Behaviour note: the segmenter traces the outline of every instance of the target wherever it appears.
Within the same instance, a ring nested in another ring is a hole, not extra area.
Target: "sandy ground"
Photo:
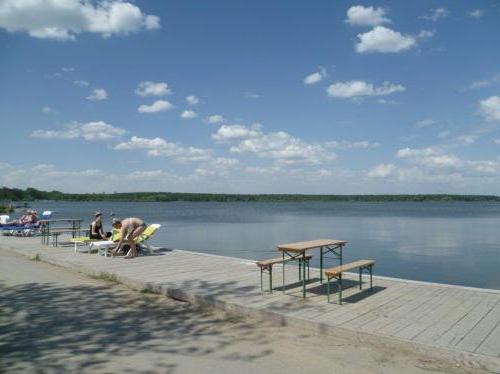
[[[233,317],[213,309],[202,308],[160,296],[135,292],[120,285],[90,278],[0,249],[0,372],[68,372],[178,373],[326,373],[468,373],[485,371],[465,369],[458,363],[430,359],[420,355],[348,343],[339,338],[311,334],[254,320]]]

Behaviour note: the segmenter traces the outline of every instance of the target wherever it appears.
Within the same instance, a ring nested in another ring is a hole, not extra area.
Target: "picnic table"
[[[342,265],[342,250],[347,241],[334,239],[319,239],[310,241],[282,244],[277,246],[278,250],[282,252],[283,264],[283,293],[285,290],[285,256],[296,259],[302,258],[304,264],[305,262],[306,252],[309,251],[319,249],[320,251],[320,283],[323,283],[323,265],[324,257],[329,254],[332,254],[334,258],[339,260],[340,265]],[[303,272],[302,277],[303,298],[306,298],[306,290],[305,265],[302,269]]]
[[[79,234],[81,230],[81,225],[82,219],[66,218],[68,219],[46,219],[40,220],[41,228],[41,240],[42,244],[48,245],[50,240],[51,232],[55,230],[59,230],[60,231],[65,230],[72,233],[73,238]],[[63,223],[68,223],[68,226],[71,225],[70,227],[66,227],[56,226]]]

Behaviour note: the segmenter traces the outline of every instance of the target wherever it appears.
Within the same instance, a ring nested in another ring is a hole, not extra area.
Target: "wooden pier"
[[[307,284],[307,299],[302,299],[302,284],[298,279],[297,268],[287,265],[287,286],[284,293],[281,289],[281,266],[276,266],[274,276],[276,280],[273,293],[260,292],[260,271],[253,261],[212,255],[182,250],[161,251],[156,255],[144,256],[129,260],[121,258],[106,258],[95,254],[73,253],[73,247],[46,248],[40,245],[39,239],[0,237],[0,249],[9,249],[32,257],[38,253],[41,260],[91,275],[111,274],[124,284],[139,289],[146,289],[184,300],[220,307],[232,312],[248,316],[273,320],[280,324],[304,328],[327,334],[340,334],[372,344],[396,344],[438,355],[450,355],[457,359],[470,362],[500,373],[500,291],[421,282],[374,276],[372,292],[365,284],[360,292],[357,274],[348,275],[343,282],[343,305],[326,302],[326,284],[319,284],[319,270],[311,268],[311,282]]]

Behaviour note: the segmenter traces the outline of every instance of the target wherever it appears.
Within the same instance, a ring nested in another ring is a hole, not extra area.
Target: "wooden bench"
[[[337,266],[326,270],[325,273],[328,281],[327,286],[327,293],[328,303],[330,303],[330,281],[332,278],[336,278],[337,282],[338,298],[339,304],[342,304],[342,273],[355,269],[359,269],[359,286],[362,290],[362,271],[366,269],[370,274],[370,289],[373,289],[372,284],[372,269],[375,264],[375,260],[359,260],[354,262]]]
[[[263,274],[266,270],[269,275],[269,292],[272,292],[272,269],[273,265],[278,264],[282,264],[285,262],[295,261],[299,261],[299,280],[303,279],[302,278],[302,256],[298,257],[290,257],[283,259],[282,257],[257,261],[256,264],[260,269],[260,277],[261,291],[263,291]],[[305,262],[304,266],[307,266],[307,278],[309,281],[309,262],[313,255],[305,255]]]

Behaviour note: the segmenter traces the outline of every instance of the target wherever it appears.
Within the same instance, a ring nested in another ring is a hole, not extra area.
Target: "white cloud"
[[[107,99],[108,95],[106,91],[103,89],[94,89],[87,97],[88,100],[93,101],[101,101]]]
[[[261,131],[261,126],[255,126],[251,129],[241,125],[234,125],[232,126],[222,126],[213,137],[216,141],[225,142],[233,141],[236,143],[229,148],[232,153],[248,153],[255,154],[257,157],[271,159],[276,163],[283,165],[300,164],[308,164],[312,165],[335,160],[336,156],[334,152],[329,152],[323,145],[316,143],[308,143],[285,132],[277,132],[265,133]]]
[[[480,9],[473,9],[475,10],[468,11],[467,14],[470,17],[475,18],[477,19],[482,17],[485,13],[485,11]]]
[[[379,164],[379,165],[375,167],[368,172],[368,176],[374,178],[384,178],[394,174],[397,170],[395,165],[391,164]]]
[[[103,1],[53,0],[31,0],[27,1],[11,0],[3,0],[0,4],[0,28],[4,28],[9,32],[27,32],[31,37],[60,40],[74,40],[77,34],[85,32],[101,34],[104,38],[114,35],[124,35],[144,29],[156,29],[160,27],[159,17],[145,14],[138,7],[128,2],[111,0]]]
[[[421,30],[417,36],[417,38],[422,39],[430,38],[434,36],[436,32],[435,30]]]
[[[384,82],[382,86],[374,87],[373,84],[362,81],[354,81],[342,82],[338,82],[331,85],[327,88],[327,92],[330,97],[345,99],[366,96],[383,96],[392,94],[392,93],[405,91],[405,87],[398,84],[392,84],[388,82]]]
[[[358,53],[368,53],[372,52],[389,53],[396,53],[408,50],[416,45],[416,38],[410,35],[404,35],[399,32],[390,29],[383,26],[377,26],[367,33],[358,34],[359,41],[356,45],[355,48]]]
[[[500,146],[500,139],[495,139],[494,142],[495,144],[499,144]]]
[[[386,10],[380,7],[376,8],[372,6],[366,7],[359,5],[350,7],[347,11],[347,18],[345,22],[353,26],[374,26],[381,25],[385,23],[390,23],[389,19],[385,17],[386,13]]]
[[[411,158],[426,157],[440,155],[442,152],[439,150],[432,148],[419,148],[415,149],[409,148],[404,148],[397,151],[397,157],[400,158]]]
[[[243,125],[222,125],[212,137],[215,140],[219,142],[224,142],[231,141],[239,139],[250,138],[260,136],[262,133],[254,128],[249,128]]]
[[[329,148],[336,149],[372,149],[376,148],[380,146],[380,143],[376,142],[364,141],[351,142],[343,140],[344,141],[329,141],[324,143],[325,146]]]
[[[149,156],[158,157],[167,157],[172,158],[178,162],[185,162],[206,161],[212,158],[212,154],[211,150],[195,148],[196,147],[184,147],[176,143],[169,142],[162,138],[157,137],[155,138],[144,138],[133,136],[130,141],[117,144],[114,148],[116,150],[130,150],[141,149],[146,150]]]
[[[429,13],[426,15],[421,16],[420,18],[431,21],[436,21],[440,19],[440,18],[444,18],[448,16],[449,14],[448,10],[445,8],[442,7],[438,8],[430,9]]]
[[[173,108],[173,105],[169,102],[165,100],[158,100],[153,103],[154,104],[148,105],[140,105],[138,109],[138,112],[145,113],[154,113],[169,110]]]
[[[42,113],[47,114],[58,114],[58,112],[53,108],[47,106],[43,106],[45,107],[42,107]]]
[[[420,128],[425,127],[431,126],[437,123],[436,122],[434,119],[429,118],[425,118],[425,119],[419,121],[415,123],[415,126]]]
[[[309,85],[311,85],[319,82],[325,78],[326,76],[326,70],[324,69],[320,69],[320,70],[311,74],[310,74],[304,78],[304,84]]]
[[[492,96],[488,98],[480,101],[480,113],[486,120],[491,121],[500,121],[500,96]]]
[[[119,139],[122,136],[128,132],[121,128],[110,125],[103,121],[95,121],[97,122],[82,123],[74,122],[67,125],[61,130],[36,130],[31,133],[31,137],[37,138],[48,139],[70,140],[80,138],[82,138],[88,141],[110,141]]]
[[[190,95],[186,97],[186,100],[189,105],[196,105],[200,103],[199,98],[193,95]]]
[[[226,121],[224,117],[221,115],[215,114],[217,115],[212,115],[207,117],[205,121],[211,124],[218,124],[222,123]]]
[[[215,176],[220,177],[227,176],[228,172],[232,170],[239,165],[239,160],[232,158],[219,157],[209,161],[200,167],[195,170],[195,174],[199,176],[206,177],[213,177]]]
[[[471,83],[468,88],[471,89],[478,89],[487,87],[496,86],[500,85],[500,72],[489,79],[485,80],[478,80]]]
[[[191,110],[184,110],[181,115],[181,118],[186,119],[192,119],[197,117],[198,116],[197,113]]]
[[[82,87],[86,87],[89,86],[89,82],[84,80],[74,80],[73,83],[78,86]]]
[[[136,87],[135,93],[140,96],[162,96],[167,95],[172,93],[172,92],[167,83],[163,82],[144,81],[139,83],[137,89]]]

